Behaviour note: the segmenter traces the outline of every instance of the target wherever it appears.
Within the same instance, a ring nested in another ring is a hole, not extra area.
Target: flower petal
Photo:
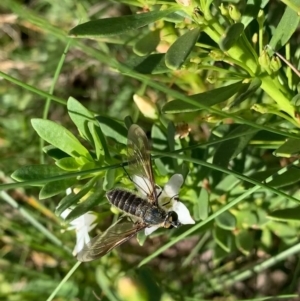
[[[159,228],[160,228],[160,225],[153,225],[153,226],[145,228],[145,234],[146,236],[151,234],[153,232]]]
[[[92,213],[90,211],[88,212],[82,216],[83,220],[83,224],[88,228],[88,231],[90,231],[97,225],[94,223],[97,217]]]
[[[69,195],[72,193],[72,187],[71,189],[70,187],[66,189],[66,194]]]
[[[72,210],[68,208],[64,210],[60,215],[63,219],[67,219],[66,218]]]
[[[146,196],[150,194],[151,192],[151,185],[148,179],[146,178],[135,175],[132,178],[133,181],[136,187],[140,193],[141,195]]]
[[[179,222],[182,224],[195,224],[195,222],[192,218],[188,209],[183,203],[178,201],[178,202],[175,203],[173,207],[173,210],[177,213]]]
[[[164,190],[165,194],[171,198],[178,194],[181,187],[183,183],[183,176],[180,174],[175,174],[169,179],[168,183],[164,186]]]
[[[75,256],[76,255],[83,249],[85,242],[85,233],[81,233],[76,231],[76,243],[75,247],[73,251],[73,255]]]
[[[140,194],[145,197],[146,197],[151,194],[152,191],[151,190],[152,186],[149,180],[146,178],[135,175],[132,178],[133,181]],[[161,192],[162,190],[157,184],[156,186],[156,193],[158,196]]]

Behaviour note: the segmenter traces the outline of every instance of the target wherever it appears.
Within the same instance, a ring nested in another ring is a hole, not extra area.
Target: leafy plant
[[[267,291],[270,296],[296,293],[296,281],[299,274],[299,263],[295,256],[299,251],[299,160],[299,119],[298,86],[299,48],[297,44],[300,0],[278,2],[264,1],[235,1],[231,4],[219,1],[137,1],[119,1],[131,8],[131,14],[108,18],[97,15],[69,30],[71,49],[79,49],[81,56],[74,56],[78,64],[84,66],[89,61],[111,68],[119,74],[122,88],[113,93],[114,80],[109,82],[109,101],[102,97],[84,106],[72,96],[66,101],[0,72],[2,77],[42,97],[48,97],[61,106],[66,103],[69,116],[78,130],[75,135],[67,127],[46,119],[33,118],[30,123],[40,137],[49,144],[42,149],[55,163],[28,165],[18,168],[11,176],[20,183],[2,185],[2,189],[28,185],[39,186],[41,201],[54,196],[57,216],[71,206],[75,207],[67,218],[69,222],[91,210],[98,210],[98,218],[111,215],[103,193],[116,185],[131,185],[122,172],[123,156],[126,152],[127,128],[133,122],[141,124],[148,132],[153,145],[152,151],[157,184],[164,185],[172,173],[182,173],[186,183],[180,192],[180,198],[188,204],[197,223],[193,226],[152,234],[153,242],[157,238],[160,245],[152,249],[148,239],[142,249],[150,251],[143,255],[131,247],[121,260],[114,254],[104,257],[95,274],[82,266],[79,275],[88,274],[83,283],[74,276],[79,286],[90,293],[96,282],[108,300],[133,300],[135,295],[138,300],[152,300],[151,291],[157,300],[168,298],[175,300],[207,298],[215,294],[225,297],[231,294],[238,298],[243,294],[232,285],[242,281],[249,287],[248,278],[267,269],[269,280],[275,267],[285,271],[290,285],[286,290],[275,285]],[[24,12],[19,4],[5,0],[2,5],[30,23],[65,41],[65,33],[33,13]],[[75,270],[70,271],[48,300],[52,299],[62,284]],[[61,197],[69,186],[78,192]],[[205,252],[209,253],[210,265],[202,264]],[[108,72],[101,76],[99,67],[94,75],[104,81]],[[84,296],[83,290],[72,290],[72,296]],[[188,252],[179,242],[185,239],[189,244]],[[128,297],[123,280],[134,293]],[[188,123],[189,127],[181,136],[182,123]],[[257,289],[249,297],[263,294]],[[155,267],[150,271],[141,266]],[[57,70],[57,78],[61,70],[62,64]],[[282,61],[282,55],[290,62]],[[137,107],[132,106],[132,97]],[[61,258],[69,258],[60,253]],[[118,285],[113,282],[118,277]]]

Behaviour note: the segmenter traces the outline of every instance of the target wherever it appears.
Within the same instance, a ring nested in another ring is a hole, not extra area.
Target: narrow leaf
[[[184,63],[187,58],[191,52],[200,35],[200,28],[196,28],[187,32],[176,40],[167,51],[165,59],[166,65],[169,69],[175,70],[179,69]]]
[[[244,25],[241,23],[234,23],[226,29],[224,36],[223,35],[221,39],[219,42],[220,48],[224,51],[228,51],[236,42],[242,33],[244,29]]]
[[[134,53],[135,53],[140,56],[144,56],[148,55],[155,50],[158,45],[160,41],[160,30],[156,30],[154,31],[150,31],[145,35],[138,40],[135,44],[133,48]]]
[[[49,156],[56,160],[58,160],[64,158],[69,157],[69,155],[56,147],[55,147],[52,145],[48,145],[44,147],[43,146],[43,151]]]
[[[287,43],[298,27],[299,22],[300,18],[296,11],[295,11],[289,7],[286,7],[285,11],[279,23],[276,27],[269,44],[271,47],[271,49],[277,50],[279,49]],[[293,3],[299,7],[300,5],[300,0],[293,0]]]
[[[62,214],[61,213],[71,206],[74,205],[79,202],[79,200],[87,194],[93,187],[97,179],[98,178],[94,177],[85,184],[80,190],[77,194],[72,193],[68,195],[67,195],[61,200],[56,209],[56,213],[58,216]]]
[[[235,216],[230,213],[229,211],[225,211],[225,212],[218,216],[215,220],[216,220],[216,224],[221,228],[225,229],[226,230],[234,230],[236,226],[236,220]]]
[[[76,178],[72,178],[74,179],[66,179],[57,181],[53,181],[45,184],[41,190],[40,191],[39,195],[39,199],[44,199],[49,198],[58,194],[62,192],[65,192],[67,188],[71,187],[73,185],[77,182]]]
[[[228,253],[230,252],[232,247],[233,241],[233,236],[231,232],[218,227],[215,227],[213,233],[214,238],[215,240],[222,249]]]
[[[295,167],[293,167],[289,169],[289,170],[282,174],[277,174],[278,169],[272,168],[274,169],[269,169],[265,171],[257,172],[251,175],[251,177],[259,181],[261,181],[265,180],[265,179],[270,176],[274,176],[270,184],[272,187],[277,188],[284,187],[289,185],[294,184],[300,181],[300,169]],[[250,185],[245,183],[245,187],[250,187]]]
[[[276,210],[268,214],[268,218],[275,220],[284,221],[293,221],[300,222],[300,206],[296,206],[298,207],[288,208],[284,209]]]
[[[75,158],[70,157],[66,157],[56,161],[55,164],[60,168],[67,171],[76,171],[80,170],[81,165],[79,164]]]
[[[77,37],[96,37],[119,34],[142,27],[161,19],[167,16],[167,15],[176,11],[176,9],[172,8],[161,11],[155,11],[144,13],[112,18],[108,18],[97,20],[90,21],[79,25],[73,28],[69,33],[69,35]]]
[[[264,0],[260,1],[254,0],[248,0],[246,5],[244,13],[243,12],[241,22],[243,23],[245,28],[250,24],[253,19],[256,19],[258,14],[259,10],[264,8],[269,2],[269,0]]]
[[[237,225],[238,228],[255,228],[258,222],[258,218],[254,211],[248,210],[241,210],[236,213]]]
[[[92,137],[88,128],[88,124],[90,121],[94,121],[94,117],[92,113],[88,110],[78,101],[74,98],[73,97],[69,97],[67,104],[68,112],[70,117],[78,129],[83,138],[90,142],[92,142]]]
[[[103,198],[104,196],[104,192],[103,190],[98,188],[96,192],[92,193],[88,198],[81,203],[76,206],[69,214],[66,218],[65,220],[68,222],[69,222],[78,217],[84,214],[96,206],[99,205],[105,201]]]
[[[33,165],[29,166],[25,166],[18,169],[11,175],[12,178],[17,181],[29,181],[45,179],[56,176],[66,174],[66,172],[62,170],[58,167],[53,165]],[[40,184],[38,186],[42,185],[44,184]]]
[[[236,106],[242,102],[247,99],[251,96],[258,90],[262,83],[261,79],[257,78],[253,78],[248,84],[245,84],[245,88],[244,89],[240,89],[239,93],[235,98],[230,105],[230,108]]]
[[[135,56],[131,56],[127,62],[126,63],[127,66],[133,70],[142,74],[160,74],[170,72],[170,69],[166,66],[165,61],[165,54],[157,53],[159,54],[152,54],[146,57]]]
[[[103,133],[100,126],[93,123],[89,123],[89,128],[93,137],[94,142],[94,146],[96,150],[96,154],[98,161],[104,154],[105,159],[108,160],[110,159],[110,154],[109,152],[107,143],[106,138]]]
[[[230,161],[234,158],[247,146],[249,142],[255,134],[254,132],[253,134],[253,128],[252,128],[247,125],[239,125],[226,136],[227,137],[233,136],[244,133],[244,135],[237,138],[234,138],[223,142],[219,144],[214,155],[213,162],[215,164],[219,166],[227,167]],[[252,131],[252,133],[247,135],[247,131]]]
[[[290,157],[298,155],[300,152],[300,139],[288,138],[289,139],[276,150],[274,151],[274,155],[278,157],[285,157],[290,158]]]
[[[105,177],[103,183],[103,189],[106,191],[112,189],[115,183],[116,173],[116,169],[108,169],[105,174]]]
[[[96,118],[98,121],[100,125],[102,132],[106,134],[104,135],[114,139],[120,143],[123,144],[127,144],[127,130],[121,122],[114,120],[111,118],[106,117],[102,116],[97,116]]]
[[[172,114],[180,113],[185,112],[191,112],[203,110],[201,104],[209,107],[227,100],[240,90],[244,84],[242,82],[238,82],[233,84],[223,87],[190,96],[191,100],[199,102],[199,106],[190,104],[182,101],[183,100],[174,100],[169,102],[164,105],[162,109],[163,113]]]
[[[254,242],[254,238],[252,234],[252,233],[247,230],[242,230],[236,235],[235,239],[237,248],[243,253],[248,256],[252,249],[253,251]]]
[[[85,158],[90,161],[92,161],[92,158],[88,151],[70,131],[58,124],[49,120],[39,119],[32,119],[31,121],[33,127],[41,138],[42,138],[49,143],[63,151],[73,157],[79,157],[81,156]]]
[[[204,220],[208,217],[209,211],[209,196],[207,191],[205,188],[201,188],[200,193],[199,191],[198,196],[196,195],[195,194],[194,212],[193,210],[194,215],[193,215],[197,221],[200,220]]]

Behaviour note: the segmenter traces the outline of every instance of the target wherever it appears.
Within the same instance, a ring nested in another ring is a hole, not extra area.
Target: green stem
[[[55,297],[58,292],[67,281],[73,274],[77,269],[80,265],[82,263],[78,261],[72,268],[68,273],[62,280],[60,283],[55,289],[46,301],[52,301],[54,297]]]

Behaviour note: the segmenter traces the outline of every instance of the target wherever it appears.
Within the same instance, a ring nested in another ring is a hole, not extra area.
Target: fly
[[[128,221],[127,218],[121,218],[104,232],[91,240],[77,255],[78,260],[84,262],[91,261],[101,257],[128,240],[147,227],[158,226],[167,228],[174,227],[178,227],[180,224],[176,211],[166,211],[158,205],[158,199],[161,193],[161,189],[155,184],[153,171],[151,162],[150,151],[148,140],[143,130],[138,125],[134,124],[129,127],[127,144],[128,168],[128,175],[145,197],[145,199],[130,191],[118,188],[111,190],[106,193],[106,197],[111,204],[118,208],[136,222]]]

